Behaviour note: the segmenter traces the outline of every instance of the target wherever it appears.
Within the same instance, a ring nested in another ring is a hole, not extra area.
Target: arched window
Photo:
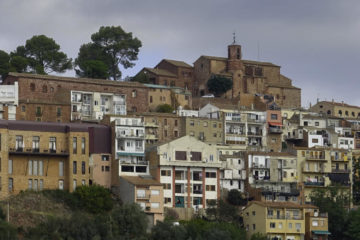
[[[342,110],[339,110],[338,113],[340,115],[342,115]]]
[[[355,112],[352,112],[352,116],[355,117]]]
[[[47,91],[47,86],[45,85],[43,85],[42,90],[43,93],[46,93]]]
[[[30,89],[31,91],[35,91],[35,83],[30,83]]]
[[[331,115],[331,111],[329,109],[327,112],[328,115]]]
[[[134,90],[132,92],[132,96],[134,99],[137,95],[137,92],[138,91]]]
[[[137,108],[133,106],[132,108],[132,112],[137,112]]]
[[[150,97],[150,103],[154,102],[153,101],[153,99],[151,95]]]
[[[348,116],[349,115],[348,111],[345,111],[345,115]]]

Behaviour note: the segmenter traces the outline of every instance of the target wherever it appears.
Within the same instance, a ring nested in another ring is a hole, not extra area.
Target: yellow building
[[[299,179],[299,184],[303,189],[303,202],[310,202],[310,193],[317,188],[325,187],[333,185],[339,185],[345,193],[351,195],[352,187],[352,178],[350,175],[352,171],[352,152],[348,150],[331,148],[311,148],[297,147],[297,152]]]
[[[275,240],[300,240],[304,239],[306,231],[307,231],[305,218],[307,213],[312,214],[314,220],[316,213],[319,213],[318,208],[312,205],[303,205],[287,202],[268,202],[252,201],[243,211],[244,224],[246,229],[248,238],[249,238],[254,234],[258,232],[267,235],[268,239]]]
[[[94,138],[103,130],[108,131],[107,127],[98,125],[88,124],[31,122],[29,121],[10,121],[2,120],[0,123],[1,155],[1,164],[0,175],[1,189],[0,191],[1,197],[6,197],[12,194],[16,194],[24,190],[62,189],[72,191],[78,186],[91,184],[93,179],[91,178],[90,171],[89,156],[101,152],[106,152],[106,139],[100,143],[94,144]],[[89,139],[89,135],[95,136]]]
[[[120,179],[119,191],[121,199],[125,203],[138,203],[147,215],[151,227],[158,221],[163,221],[164,217],[164,208],[163,189],[163,185],[159,182],[153,179],[149,176],[121,176]]]
[[[189,135],[209,144],[222,144],[223,142],[223,123],[221,119],[214,119],[194,117],[182,117],[181,122],[182,125],[184,130],[183,134],[185,135]]]

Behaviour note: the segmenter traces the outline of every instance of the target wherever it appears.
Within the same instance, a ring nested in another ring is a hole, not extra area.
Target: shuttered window
[[[187,160],[186,157],[186,151],[176,151],[175,154],[175,159],[178,160]]]
[[[201,152],[191,152],[191,161],[201,161]]]

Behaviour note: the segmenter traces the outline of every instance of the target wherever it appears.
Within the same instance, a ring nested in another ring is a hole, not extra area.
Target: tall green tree
[[[135,65],[134,61],[138,59],[139,50],[142,45],[140,40],[135,37],[133,37],[131,32],[127,33],[119,26],[101,26],[98,32],[91,35],[92,43],[85,44],[86,47],[82,46],[79,51],[78,57],[75,62],[77,67],[77,75],[85,75],[91,78],[91,75],[87,75],[86,67],[86,61],[93,60],[100,61],[107,65],[109,78],[113,80],[121,79],[121,72],[119,68],[119,65],[126,69]]]
[[[349,206],[349,201],[350,201],[348,193],[340,187],[336,186],[328,186],[330,187],[315,189],[310,195],[311,200],[314,205],[319,207],[320,212],[328,212],[328,218],[329,230],[331,233],[331,239],[343,239],[347,227],[346,223],[348,215],[346,210]]]
[[[10,58],[9,54],[4,51],[0,50],[0,78],[3,80],[5,78],[9,71],[10,67]]]
[[[17,63],[19,63],[17,66],[21,69],[25,69],[23,65],[26,63],[25,59],[27,60],[27,64],[30,71],[39,74],[48,74],[54,72],[62,73],[72,68],[72,59],[67,57],[65,53],[60,51],[60,47],[55,41],[55,40],[44,35],[36,35],[27,40],[25,46],[20,46],[13,52],[11,54],[12,57],[21,57],[24,59],[19,58],[15,58]]]
[[[233,82],[231,79],[218,75],[212,75],[210,79],[208,80],[207,85],[208,91],[216,96],[220,96],[225,93],[232,88],[233,84]]]

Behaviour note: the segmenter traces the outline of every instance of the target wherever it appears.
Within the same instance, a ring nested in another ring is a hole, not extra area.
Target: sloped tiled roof
[[[122,86],[127,87],[125,86],[132,87],[142,87],[146,88],[147,87],[142,84],[137,82],[132,82],[116,81],[104,79],[81,78],[71,77],[58,76],[48,75],[32,74],[28,73],[21,73],[9,72],[8,76],[28,78],[41,79],[69,82],[86,83],[104,85],[111,85]]]
[[[279,67],[279,66],[269,62],[265,62],[249,60],[243,60],[241,61],[245,64],[256,65],[268,66]],[[226,61],[229,59],[224,57],[210,56],[202,55],[201,57],[200,55],[200,59],[202,57],[207,59],[214,60],[222,61]]]
[[[269,202],[255,201],[251,201],[250,204],[257,204],[261,206],[267,207],[280,208],[296,208],[300,209],[307,208],[312,208],[314,209],[319,208],[313,205],[307,204],[299,204],[291,202]]]
[[[181,67],[192,68],[192,66],[183,61],[174,60],[168,59],[164,59],[164,61],[169,62],[169,63],[178,67]]]
[[[128,182],[134,184],[134,185],[149,186],[162,186],[162,184],[154,179],[150,177],[131,176],[121,176],[121,178],[122,178]]]
[[[174,74],[168,71],[163,69],[151,68],[144,68],[144,70],[146,70],[157,75],[162,76],[172,77],[176,78],[177,76]]]

